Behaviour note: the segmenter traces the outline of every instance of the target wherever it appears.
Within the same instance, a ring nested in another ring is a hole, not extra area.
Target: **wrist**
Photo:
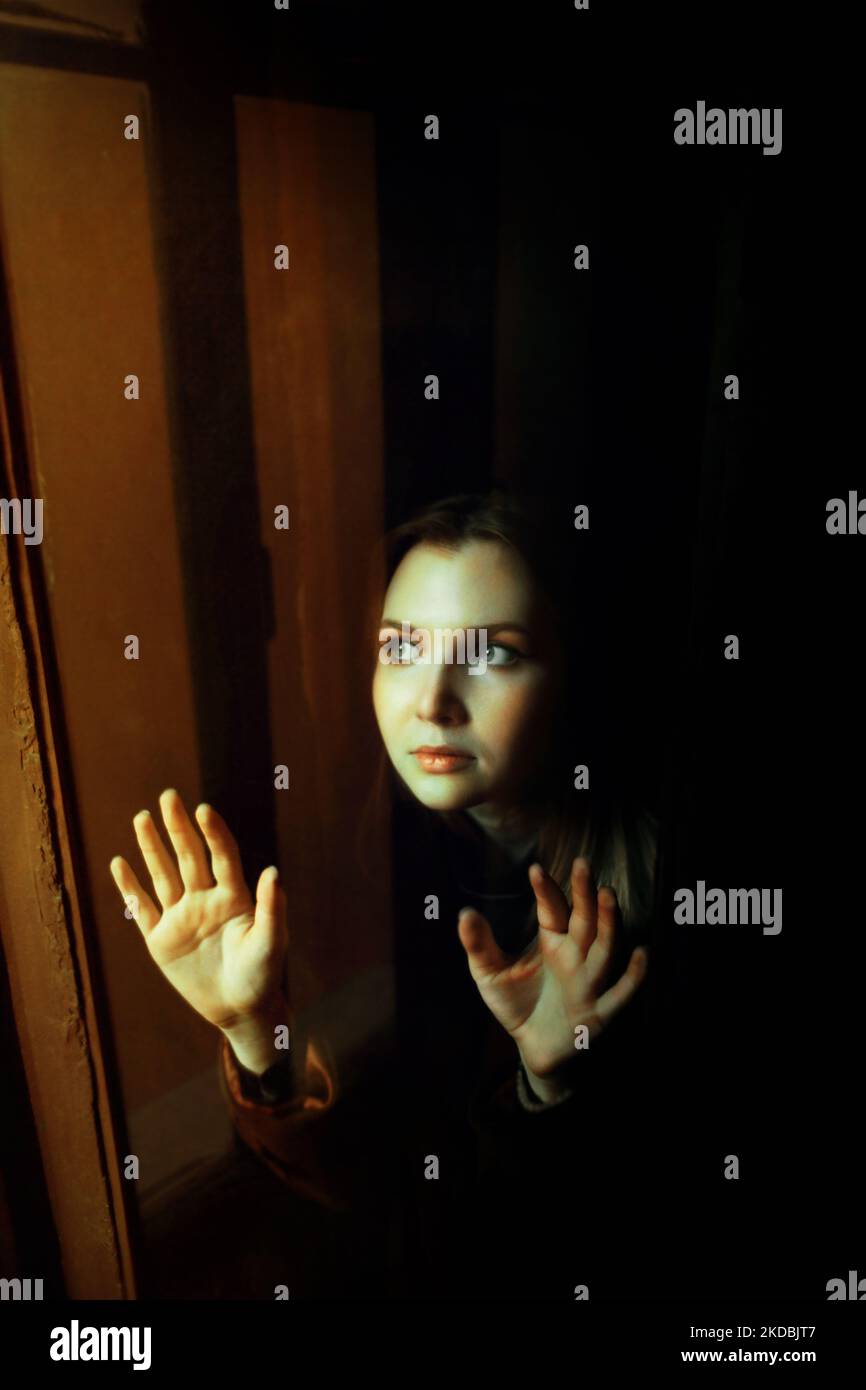
[[[287,1003],[283,1000],[275,1002],[237,1020],[220,1031],[228,1041],[237,1060],[245,1069],[259,1076],[279,1062],[286,1062],[290,1055],[291,1043],[291,1033],[289,1012]],[[288,1038],[284,1032],[280,1034],[281,1046],[277,1047],[277,1029],[289,1029]]]
[[[546,1104],[550,1104],[560,1101],[572,1094],[573,1089],[567,1082],[564,1075],[553,1072],[543,1077],[535,1074],[527,1065],[521,1054],[520,1061],[530,1092],[536,1099]]]

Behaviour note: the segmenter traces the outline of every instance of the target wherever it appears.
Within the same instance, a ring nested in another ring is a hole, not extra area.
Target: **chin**
[[[425,778],[416,778],[406,784],[414,797],[429,809],[441,811],[460,811],[484,801],[487,797],[476,788],[462,787],[458,785],[459,777],[430,776]]]

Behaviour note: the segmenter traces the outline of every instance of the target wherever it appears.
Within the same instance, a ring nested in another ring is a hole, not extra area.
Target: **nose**
[[[447,663],[435,663],[428,666],[416,668],[416,675],[421,684],[418,694],[416,713],[420,720],[440,726],[457,726],[468,721],[468,712],[458,692],[454,666]]]

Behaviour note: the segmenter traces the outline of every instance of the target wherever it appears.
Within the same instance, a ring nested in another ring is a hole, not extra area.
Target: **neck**
[[[465,813],[497,847],[514,860],[519,860],[532,846],[538,835],[542,820],[540,808],[529,804],[506,806],[493,803],[486,803],[466,809]]]

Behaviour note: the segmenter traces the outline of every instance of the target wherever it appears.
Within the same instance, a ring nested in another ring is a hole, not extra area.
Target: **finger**
[[[572,906],[568,924],[568,933],[581,951],[581,961],[585,958],[596,936],[597,918],[597,897],[590,864],[588,859],[579,856],[573,862],[571,874]]]
[[[159,799],[162,817],[177,857],[179,872],[185,889],[192,891],[206,890],[214,885],[208,864],[203,842],[192,823],[180,796],[175,789],[165,789]]]
[[[270,949],[278,945],[284,927],[286,899],[280,884],[277,866],[268,866],[260,875],[257,883],[254,920],[248,931],[257,937],[265,948]]]
[[[646,975],[648,967],[648,953],[645,947],[637,947],[632,953],[628,967],[618,982],[597,1000],[595,1011],[602,1024],[606,1024],[633,997]]]
[[[134,817],[133,822],[137,840],[150,875],[155,894],[164,911],[175,904],[183,896],[183,886],[175,863],[165,846],[149,810],[143,810]]]
[[[458,915],[458,935],[467,955],[470,972],[475,980],[483,978],[507,968],[509,961],[496,942],[489,924],[481,913],[471,908],[463,908]]]
[[[117,855],[110,863],[110,872],[126,904],[127,915],[135,921],[146,937],[162,916],[150,897],[141,886],[135,873],[126,861]]]
[[[601,887],[597,895],[597,932],[596,937],[586,957],[587,979],[591,986],[597,986],[605,974],[611,962],[615,943],[618,914],[618,903],[614,890],[609,887]]]
[[[217,884],[237,893],[246,889],[238,846],[225,820],[212,806],[202,802],[196,809],[195,815],[210,851],[212,872]]]
[[[545,930],[565,934],[568,930],[568,922],[569,908],[567,899],[558,884],[537,862],[529,867],[529,879],[535,895],[539,926]]]

